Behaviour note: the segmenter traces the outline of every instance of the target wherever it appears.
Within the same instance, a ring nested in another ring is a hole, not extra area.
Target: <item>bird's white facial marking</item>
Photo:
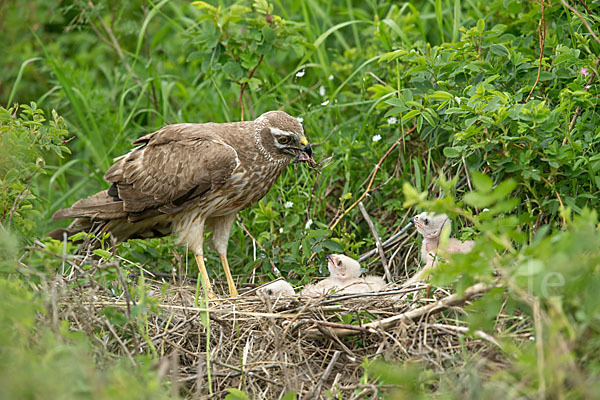
[[[299,141],[298,133],[294,132],[284,131],[280,129],[271,127],[270,130],[274,138],[274,144],[277,148],[282,149],[289,147],[294,145],[295,142]]]

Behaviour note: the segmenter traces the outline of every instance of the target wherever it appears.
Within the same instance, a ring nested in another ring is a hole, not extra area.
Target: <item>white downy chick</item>
[[[368,276],[364,278],[360,278],[360,264],[355,260],[347,256],[335,254],[326,256],[330,273],[330,277],[321,281],[314,285],[307,285],[300,294],[304,296],[321,296],[330,293],[333,289],[337,293],[341,294],[360,293],[378,291],[384,288],[386,284],[381,278],[374,276]]]
[[[451,226],[451,222],[446,214],[437,214],[424,212],[411,218],[411,222],[416,226],[418,232],[423,236],[423,240],[421,248],[421,256],[422,260],[425,264],[429,264],[434,261],[434,257],[439,253],[443,254],[464,253],[468,253],[474,246],[474,241],[471,240],[463,242],[455,238],[449,238],[442,249],[439,247],[440,243],[440,239],[443,229],[447,226],[449,230]]]
[[[261,295],[274,297],[285,296],[295,296],[295,291],[291,284],[284,280],[279,280],[270,283],[264,286],[257,290],[257,294]]]
[[[471,240],[463,242],[455,238],[450,238],[444,243],[443,247],[440,247],[440,239],[442,232],[445,227],[451,228],[451,222],[446,214],[437,214],[424,212],[413,217],[411,221],[423,237],[421,249],[421,261],[425,264],[424,268],[408,281],[413,282],[419,279],[422,275],[424,271],[433,267],[437,256],[456,253],[467,253],[471,251],[474,246],[475,242]]]

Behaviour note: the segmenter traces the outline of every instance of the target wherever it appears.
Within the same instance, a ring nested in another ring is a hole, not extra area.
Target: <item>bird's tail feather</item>
[[[109,220],[126,217],[128,213],[123,210],[123,201],[115,201],[113,197],[109,195],[107,190],[104,190],[89,197],[78,201],[69,208],[59,210],[53,215],[52,219],[57,220],[77,218],[85,218],[105,220]]]

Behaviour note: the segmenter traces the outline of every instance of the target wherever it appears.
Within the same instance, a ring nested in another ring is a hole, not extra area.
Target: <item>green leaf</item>
[[[464,151],[465,146],[458,146],[454,147],[445,147],[443,150],[444,156],[448,157],[449,158],[456,158],[461,157],[462,153],[463,149]]]
[[[443,91],[437,91],[432,94],[428,96],[431,98],[436,99],[443,99],[450,100],[454,99],[454,97],[451,93]]]
[[[94,252],[93,253],[98,256],[101,257],[108,259],[111,257],[111,253],[103,249],[96,249],[92,251]]]
[[[339,243],[335,241],[329,239],[322,242],[322,246],[327,249],[337,253],[342,253],[345,251],[344,250],[343,246]]]
[[[228,61],[223,67],[223,71],[228,77],[230,79],[234,81],[238,81],[244,77],[244,72],[242,68],[239,63],[232,61]]]
[[[500,44],[492,44],[490,47],[490,51],[495,55],[501,57],[506,57],[510,54],[508,50],[504,45]]]
[[[331,235],[332,231],[328,229],[317,229],[315,230],[309,230],[307,233],[305,238],[307,239],[312,238],[323,236],[327,236]]]
[[[230,388],[226,390],[228,391],[228,394],[225,396],[225,400],[251,400],[250,397],[240,390],[235,388]]]
[[[295,391],[291,391],[287,393],[280,399],[283,400],[295,400],[297,397],[297,392]]]
[[[276,31],[269,26],[265,26],[262,30],[262,34],[266,43],[273,43],[276,39]]]
[[[401,119],[402,123],[403,122],[407,121],[420,114],[421,114],[421,110],[410,110],[410,111],[403,115]]]
[[[485,27],[485,22],[483,19],[479,19],[476,26],[478,32],[480,36],[481,35],[483,34]]]
[[[486,193],[491,191],[493,184],[493,182],[491,178],[481,173],[476,171],[471,171],[471,177],[473,184],[477,190]]]

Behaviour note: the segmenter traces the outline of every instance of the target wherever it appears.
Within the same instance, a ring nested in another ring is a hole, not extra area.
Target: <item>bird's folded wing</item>
[[[238,164],[237,154],[235,150],[207,129],[209,124],[196,125],[192,124],[171,125],[137,140],[133,143],[141,145],[119,160],[105,173],[105,179],[114,185],[108,193],[116,194],[117,199],[123,200],[123,211],[137,213],[150,209],[159,209],[164,213],[175,212],[202,196],[207,192],[220,186],[227,181]]]

